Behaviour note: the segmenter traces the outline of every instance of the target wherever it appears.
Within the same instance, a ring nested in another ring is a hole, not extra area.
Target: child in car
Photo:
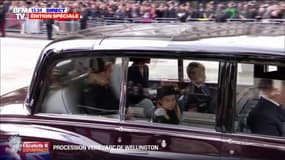
[[[187,90],[187,95],[186,95],[184,100],[185,104],[184,107],[184,111],[194,111],[204,113],[213,113],[214,111],[215,104],[211,105],[212,98],[210,95],[209,90],[205,82],[206,77],[205,72],[206,68],[205,67],[202,63],[196,62],[191,62],[187,67],[187,74],[190,80],[190,83]]]
[[[156,108],[152,117],[152,122],[162,123],[173,124],[179,124],[181,117],[181,111],[177,103],[176,97],[176,93],[173,87],[171,86],[163,86],[157,90],[157,103]]]

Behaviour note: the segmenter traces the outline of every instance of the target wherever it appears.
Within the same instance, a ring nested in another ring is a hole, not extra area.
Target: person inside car
[[[184,111],[194,111],[204,113],[213,113],[215,109],[212,109],[211,101],[212,99],[210,95],[209,90],[205,83],[206,76],[205,73],[205,66],[202,64],[198,62],[192,62],[188,64],[187,69],[187,74],[190,80],[190,83],[187,89],[186,96],[185,94],[184,100],[185,104],[184,105]]]
[[[176,93],[175,89],[171,86],[163,86],[157,90],[157,105],[152,117],[152,122],[162,123],[173,124],[179,124],[181,119],[181,113],[182,115],[180,108],[177,103],[176,97]]]
[[[252,133],[267,135],[276,136],[285,136],[284,128],[285,126],[285,111],[283,107],[281,106],[285,104],[285,81],[282,82],[277,80],[269,79],[260,79],[260,80],[258,84],[258,88],[260,91],[260,97],[259,101],[249,114],[248,118],[247,119],[247,124],[249,127]]]
[[[82,98],[81,111],[88,114],[113,114],[118,112],[119,106],[119,100],[115,94],[111,86],[110,81],[111,83],[111,78],[112,68],[114,64],[114,59],[92,58],[89,63],[89,71],[85,86],[83,87],[82,94]]]
[[[149,74],[149,69],[147,65],[148,62],[149,64],[150,59],[146,58],[130,58],[130,61],[133,61],[132,65],[128,68],[128,86],[129,90],[128,101],[133,104],[136,104],[146,97],[148,91],[147,90],[148,86]]]
[[[51,85],[50,86],[49,85],[50,89],[54,89],[55,90],[60,89],[64,86],[63,81],[64,81],[64,77],[68,76],[66,74],[65,72],[64,74],[64,71],[60,69],[56,68],[53,68],[49,77],[49,80]]]
[[[65,77],[67,76],[65,72],[61,69],[57,68],[53,68],[50,73],[48,79],[50,85],[49,86],[46,97],[43,102],[41,110],[42,112],[55,113],[65,113],[65,106],[62,100],[62,90],[65,86],[63,82],[64,82]],[[54,108],[55,105],[53,104],[56,104],[56,108]]]
[[[128,79],[127,77],[128,85],[128,92],[127,99],[128,105],[132,105],[143,108],[143,111],[146,118],[150,118],[152,114],[155,107],[150,98],[148,90],[149,72],[149,68],[147,64],[151,62],[149,58],[129,58],[131,59],[129,60],[133,62],[132,64],[128,69]],[[131,108],[127,109],[131,112]]]

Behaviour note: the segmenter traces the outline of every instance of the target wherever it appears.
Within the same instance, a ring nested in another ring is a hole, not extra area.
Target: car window
[[[46,89],[43,94],[43,100],[40,109],[40,113],[69,114],[91,115],[118,119],[119,115],[119,106],[122,63],[121,57],[82,57],[80,58],[76,58],[61,60],[56,63],[48,72],[46,80]]]
[[[218,70],[219,62],[211,61],[205,61],[187,60],[183,61],[185,67],[184,71],[187,76],[187,69],[191,77],[192,81],[178,81],[178,59],[137,58],[131,57],[129,62],[127,84],[127,110],[126,119],[129,121],[140,122],[144,122],[156,124],[163,123],[171,125],[179,125],[212,129],[215,129],[216,115],[216,102],[217,92]],[[205,80],[207,72],[214,83],[209,83]],[[151,73],[152,77],[156,77],[158,78],[151,79]]]
[[[178,80],[178,69],[177,60],[169,59],[162,59],[152,58],[148,66],[149,66],[149,79],[152,80]]]
[[[183,91],[184,92],[183,97],[180,102],[183,107],[184,112],[182,124],[184,125],[197,127],[214,129],[215,125],[216,116],[217,100],[217,87],[219,68],[219,61],[206,61],[196,60],[190,59],[192,60],[186,59],[188,60],[183,60],[183,77],[186,85]]]
[[[237,87],[236,107],[235,128],[236,132],[248,134],[256,134],[270,136],[276,136],[280,137],[285,136],[285,110],[284,106],[285,102],[285,87],[284,70],[284,66],[271,65],[257,64],[243,64],[238,64]]]
[[[217,83],[218,79],[218,75],[219,63],[214,61],[205,61],[197,60],[199,61],[194,60],[196,61],[190,60],[184,60],[183,65],[184,63],[183,67],[184,77],[183,77],[185,81],[189,81],[189,78],[187,74],[187,65],[191,63],[192,62],[198,62],[205,65],[206,67],[207,65],[206,71],[205,69],[206,75],[206,82],[211,83]]]
[[[254,74],[253,69],[254,71],[254,65],[252,64],[238,64],[238,71],[237,82],[239,86],[246,85],[251,85],[252,87],[254,80]]]

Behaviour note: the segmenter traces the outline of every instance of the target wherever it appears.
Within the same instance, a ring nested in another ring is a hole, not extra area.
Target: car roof
[[[216,53],[245,54],[256,53],[281,56],[285,55],[285,29],[279,25],[273,24],[239,24],[196,23],[192,24],[185,23],[181,24],[129,24],[115,25],[92,28],[75,33],[70,36],[66,36],[53,42],[44,49],[47,50],[51,49],[62,50],[79,49],[102,50],[138,50],[169,51],[180,51]]]

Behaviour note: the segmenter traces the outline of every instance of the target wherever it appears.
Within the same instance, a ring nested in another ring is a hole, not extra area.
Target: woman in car
[[[110,60],[99,58],[92,58],[94,59],[90,59],[89,68],[88,78],[87,79],[86,84],[83,89],[82,96],[82,103],[81,107],[82,112],[84,112],[88,114],[113,114],[118,112],[119,105],[119,101],[110,85],[111,81],[111,78],[112,68],[114,64],[114,59]]]
[[[179,124],[181,119],[181,111],[177,103],[176,97],[176,93],[173,87],[171,86],[163,86],[157,90],[157,106],[152,117],[152,121],[155,122],[160,123],[175,124]]]
[[[44,101],[43,102],[41,110],[42,112],[55,113],[67,113],[66,107],[62,100],[62,92],[65,87],[64,83],[67,76],[66,72],[61,69],[55,67],[55,68],[52,69],[50,74],[48,78],[49,80],[49,85],[50,83],[47,93],[47,95]]]

